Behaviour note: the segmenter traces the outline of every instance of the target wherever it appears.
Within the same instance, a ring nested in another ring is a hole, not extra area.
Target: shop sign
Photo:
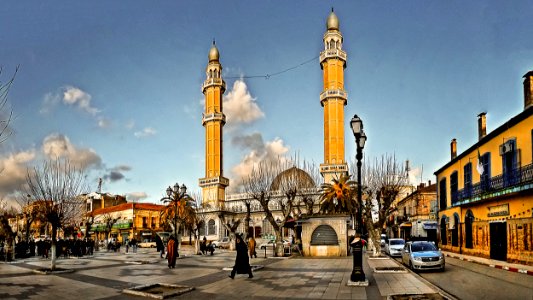
[[[500,204],[502,205],[491,206],[487,207],[489,212],[488,212],[487,216],[489,217],[493,217],[504,216],[509,215],[509,204]]]

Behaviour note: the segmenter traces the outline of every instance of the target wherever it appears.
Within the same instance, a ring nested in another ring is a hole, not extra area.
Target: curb
[[[520,273],[529,275],[533,276],[533,270],[521,269],[513,267],[510,267],[502,265],[489,264],[481,262],[477,260],[463,257],[447,253],[446,252],[445,256],[457,259],[464,261],[472,262],[478,264],[491,267],[494,268],[512,272]]]

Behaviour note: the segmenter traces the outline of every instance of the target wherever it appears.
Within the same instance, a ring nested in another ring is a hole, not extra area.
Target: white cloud
[[[48,93],[46,94],[45,94],[41,108],[39,112],[42,114],[45,114],[50,113],[54,106],[58,104],[61,100],[59,94]]]
[[[76,87],[70,86],[65,86],[63,92],[63,103],[70,105],[77,105],[81,109],[86,112],[94,116],[95,115],[100,112],[97,108],[91,106],[91,95],[87,93]]]
[[[255,100],[249,92],[246,83],[241,80],[236,80],[233,85],[232,89],[223,97],[223,110],[226,115],[227,123],[228,125],[232,126],[236,124],[243,123],[247,124],[264,117],[264,114],[255,101]]]
[[[98,127],[101,128],[109,128],[111,125],[111,121],[109,119],[105,118],[100,118],[98,121]]]
[[[0,198],[5,197],[16,192],[17,191],[22,190],[26,183],[26,178],[28,166],[33,162],[36,156],[36,150],[29,150],[11,154],[6,157],[0,157]]]
[[[150,127],[147,127],[142,130],[143,131],[138,131],[134,133],[134,136],[138,138],[140,138],[152,136],[156,134],[157,132],[156,130]]]
[[[242,179],[249,175],[254,167],[258,166],[260,162],[284,162],[286,153],[289,151],[289,147],[285,145],[283,140],[279,138],[275,138],[274,140],[264,143],[261,133],[253,133],[255,134],[244,136],[238,136],[233,138],[232,143],[248,151],[248,152],[238,164],[231,168],[232,176],[236,181],[236,186],[240,183]]]
[[[54,159],[58,157],[64,158],[68,158],[70,162],[83,168],[100,167],[102,162],[100,157],[93,149],[87,148],[78,148],[74,146],[66,136],[59,134],[51,134],[44,139],[42,149],[44,154],[49,158]]]
[[[126,194],[126,199],[128,200],[137,202],[147,198],[149,196],[144,192],[132,192]]]

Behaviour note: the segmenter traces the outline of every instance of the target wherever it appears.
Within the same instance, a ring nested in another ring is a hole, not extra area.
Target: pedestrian
[[[207,248],[206,250],[207,242],[207,240],[205,236],[204,237],[201,243],[200,244],[200,250],[203,255],[206,255]]]
[[[250,258],[253,258],[255,255],[255,258],[257,258],[257,254],[255,249],[256,247],[256,242],[252,235],[250,237],[248,243],[249,252]]]
[[[171,235],[168,242],[167,247],[167,253],[168,265],[169,269],[171,268],[175,268],[176,261],[177,255],[177,243],[173,235]]]
[[[247,274],[250,276],[247,278],[253,278],[251,267],[249,263],[248,250],[247,245],[239,234],[236,234],[236,249],[237,253],[235,263],[231,272],[230,278],[234,279],[235,274]]]
[[[163,258],[163,255],[165,251],[163,242],[160,236],[156,234],[155,240],[156,242],[156,249],[159,253],[160,251],[160,258]]]
[[[131,241],[131,245],[133,253],[136,253],[137,251],[137,241],[135,237],[133,237],[133,239]]]

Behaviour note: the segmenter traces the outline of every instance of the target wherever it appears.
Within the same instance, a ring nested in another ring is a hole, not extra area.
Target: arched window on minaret
[[[209,73],[209,77],[212,78],[213,78],[213,70],[210,70]]]

